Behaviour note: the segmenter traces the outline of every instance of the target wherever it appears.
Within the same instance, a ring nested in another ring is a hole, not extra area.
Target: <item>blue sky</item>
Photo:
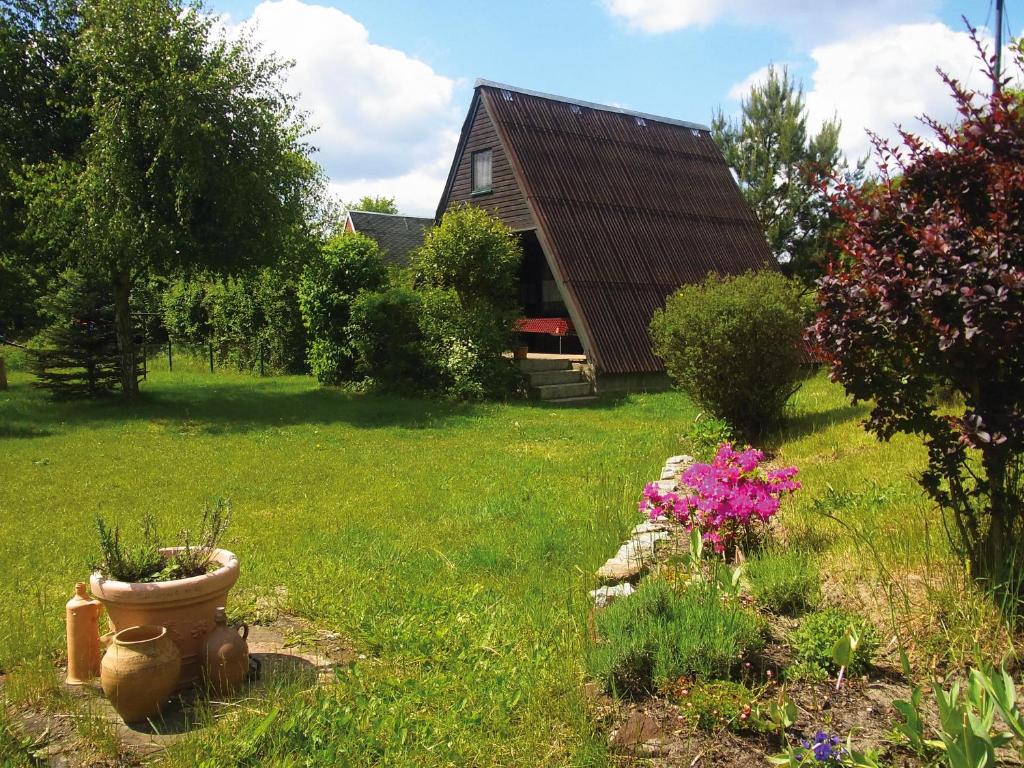
[[[505,2],[365,0],[272,0],[262,3],[222,0],[211,5],[233,25],[247,24],[268,48],[296,61],[291,85],[319,128],[314,140],[337,195],[353,198],[364,192],[395,195],[404,211],[426,214],[436,200],[475,78],[483,77],[533,89],[706,123],[717,106],[735,113],[739,97],[770,63],[787,65],[806,85],[811,125],[834,113],[844,120],[843,145],[852,156],[867,151],[864,127],[891,136],[897,121],[915,127],[913,117],[922,112],[948,117],[948,101],[933,68],[938,65],[960,78],[977,81],[973,56],[960,16],[991,26],[991,0],[771,0],[586,0]],[[1024,0],[1008,0],[1008,21],[1016,35],[1024,18]]]

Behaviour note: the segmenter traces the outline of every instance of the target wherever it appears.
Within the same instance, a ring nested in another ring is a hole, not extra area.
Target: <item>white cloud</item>
[[[898,137],[896,124],[924,136],[930,132],[916,119],[925,114],[942,122],[954,122],[956,118],[954,103],[947,88],[936,71],[937,67],[970,87],[988,88],[982,76],[976,50],[966,31],[956,31],[941,23],[893,25],[874,32],[816,47],[809,54],[815,66],[807,93],[809,125],[816,127],[835,114],[842,120],[841,147],[851,159],[861,157],[871,148],[866,129],[890,139]]]
[[[767,79],[772,65],[766,65],[754,71],[743,80],[734,84],[728,91],[728,96],[730,100],[739,101],[747,97],[754,86],[763,84]]]
[[[721,13],[723,3],[715,3],[704,0],[605,0],[605,6],[612,15],[624,19],[630,27],[652,34],[668,32],[691,26],[704,26],[715,20]]]
[[[329,187],[331,193],[336,199],[349,202],[356,200],[364,195],[395,197],[401,213],[410,215],[433,216],[437,207],[459,136],[456,131],[445,135],[444,147],[436,161],[422,165],[400,175],[387,177],[373,176],[340,180],[333,179]]]
[[[813,35],[818,39],[823,35],[843,35],[879,25],[919,18],[934,11],[938,5],[938,0],[775,0],[769,3],[762,0],[603,0],[608,13],[624,20],[631,28],[650,34],[661,34],[689,27],[701,27],[720,20],[749,25],[775,26],[799,36]]]
[[[429,65],[395,49],[372,43],[366,26],[339,10],[296,0],[268,0],[259,4],[243,26],[269,51],[296,62],[288,77],[289,87],[300,94],[299,103],[317,129],[311,140],[320,149],[316,157],[331,179],[332,187],[348,199],[366,194],[383,194],[396,197],[400,211],[415,214],[432,214],[441,193],[462,116],[453,101],[455,81],[434,71]]]

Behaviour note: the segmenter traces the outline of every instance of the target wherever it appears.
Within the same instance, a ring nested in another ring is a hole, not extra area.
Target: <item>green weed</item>
[[[861,617],[838,608],[830,608],[806,615],[790,640],[798,662],[785,671],[789,678],[804,677],[814,679],[822,679],[839,672],[840,667],[835,658],[834,649],[852,627],[858,635],[858,643],[851,660],[846,666],[846,677],[853,677],[865,674],[870,667],[879,643],[877,632],[869,622]]]

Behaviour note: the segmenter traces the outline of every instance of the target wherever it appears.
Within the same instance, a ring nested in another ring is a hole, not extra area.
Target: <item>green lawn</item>
[[[235,517],[226,544],[244,564],[232,613],[253,619],[254,606],[271,603],[347,638],[366,657],[332,687],[311,691],[287,689],[249,705],[164,758],[180,765],[603,765],[603,740],[586,717],[583,692],[590,576],[636,521],[636,500],[644,482],[655,477],[665,456],[682,451],[697,410],[680,394],[640,395],[590,408],[556,409],[529,404],[454,405],[324,391],[304,376],[262,379],[179,369],[152,371],[141,402],[56,403],[30,387],[28,374],[14,373],[0,401],[0,662],[12,681],[34,679],[62,653],[64,602],[95,556],[94,518],[98,513],[130,530],[142,512],[152,511],[168,532],[195,521],[204,501],[220,494],[231,498]],[[846,572],[867,536],[887,565],[913,569],[936,554],[921,538],[936,523],[912,476],[924,460],[922,448],[909,438],[879,445],[857,425],[864,409],[850,408],[837,388],[819,376],[800,390],[778,459],[800,466],[804,489],[783,513],[789,532],[818,545],[824,558]],[[854,532],[822,517],[826,510],[857,524]]]

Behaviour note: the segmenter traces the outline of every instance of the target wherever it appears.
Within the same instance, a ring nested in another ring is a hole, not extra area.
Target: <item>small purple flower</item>
[[[800,759],[805,759],[807,750],[811,753],[815,761],[830,766],[841,766],[845,751],[841,746],[841,741],[839,736],[829,734],[824,731],[820,730],[814,734],[813,740],[803,739],[800,743],[805,751],[800,755]]]

